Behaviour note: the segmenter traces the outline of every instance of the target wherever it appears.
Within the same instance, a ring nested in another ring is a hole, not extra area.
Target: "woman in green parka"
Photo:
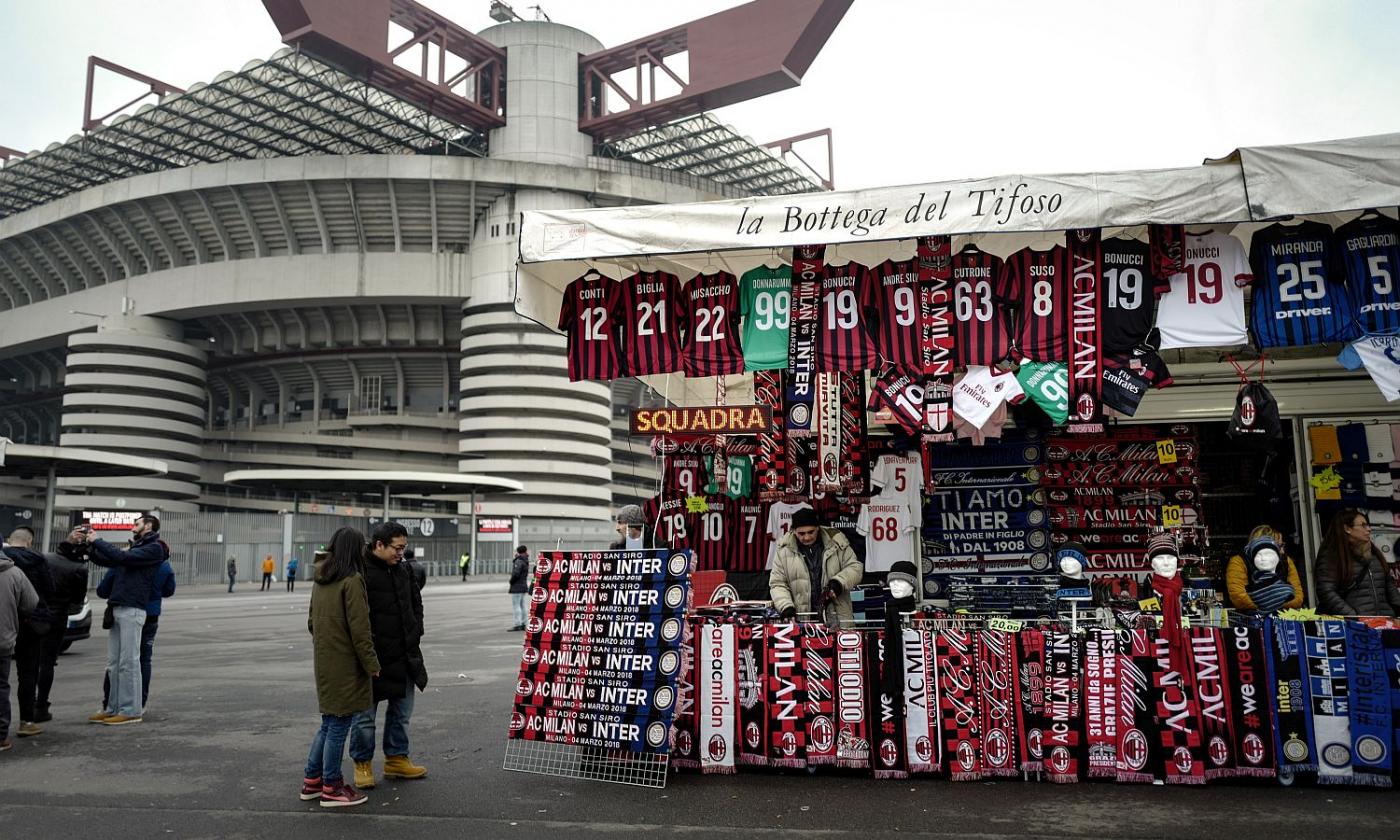
[[[349,527],[339,529],[330,539],[329,552],[316,558],[308,624],[313,639],[315,677],[321,724],[309,751],[300,798],[307,801],[319,799],[322,807],[341,807],[361,804],[369,798],[344,781],[341,769],[345,745],[353,715],[373,706],[372,680],[381,670],[374,648],[366,590],[358,564],[366,545],[365,535]]]

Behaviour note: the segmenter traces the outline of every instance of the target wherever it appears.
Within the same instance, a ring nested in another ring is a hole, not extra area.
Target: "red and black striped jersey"
[[[710,456],[693,453],[677,453],[667,457],[663,487],[667,490],[679,493],[683,496],[703,495],[706,482],[705,462]]]
[[[618,324],[620,349],[623,372],[627,375],[637,376],[675,372],[680,368],[680,309],[682,304],[678,279],[674,275],[657,271],[635,273],[621,282],[622,288],[614,315]]]
[[[1143,342],[1153,326],[1156,297],[1170,288],[1170,278],[1164,282],[1154,279],[1151,269],[1149,245],[1139,240],[1114,237],[1102,241],[1101,249],[1102,269],[1102,339],[1104,353],[1120,353],[1129,351]]]
[[[708,511],[688,514],[686,526],[690,537],[690,546],[696,554],[698,571],[727,569],[730,536],[735,530],[732,511],[739,503],[724,496],[706,496]]]
[[[817,371],[873,369],[877,364],[878,356],[871,334],[871,319],[876,305],[870,271],[867,267],[851,261],[844,265],[826,267],[821,284],[821,295],[818,310]]]
[[[907,372],[914,373],[922,372],[920,303],[919,299],[920,285],[917,261],[911,259],[906,261],[887,260],[871,268],[869,281],[873,286],[873,297],[876,314],[873,333],[876,349],[882,359]]]
[[[1017,325],[1014,331],[1016,348],[1023,357],[1042,362],[1069,360],[1069,320],[1073,297],[1072,276],[1068,266],[1067,249],[1061,244],[1043,251],[1027,248],[1016,252],[1006,260],[1008,301],[1018,308]]]
[[[697,275],[683,288],[681,322],[684,334],[683,365],[686,377],[699,377],[738,374],[744,370],[744,358],[740,341],[740,301],[738,280],[729,273],[719,272],[711,275]]]
[[[767,505],[757,500],[742,499],[730,502],[731,510],[729,557],[724,571],[750,573],[763,571],[767,565],[768,534],[767,529]]]
[[[614,311],[621,294],[621,284],[593,271],[572,281],[564,290],[558,327],[567,334],[568,375],[571,381],[612,379],[621,375]]]
[[[954,354],[958,366],[981,365],[991,367],[1009,356],[1013,341],[1005,301],[1009,293],[1005,263],[1001,258],[969,245],[952,257],[952,273],[954,321]]]
[[[657,539],[672,549],[679,550],[691,547],[688,531],[688,518],[684,497],[662,493],[648,500],[643,506],[643,514],[648,527],[654,528]]]

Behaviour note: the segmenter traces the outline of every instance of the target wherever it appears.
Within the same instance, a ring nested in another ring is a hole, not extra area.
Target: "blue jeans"
[[[527,593],[511,593],[513,617],[515,626],[523,626],[526,622],[527,615],[526,608],[526,597]]]
[[[320,726],[311,745],[304,774],[307,779],[321,778],[323,786],[333,786],[344,781],[341,767],[346,738],[352,721],[352,715],[338,715],[322,714]]]
[[[106,709],[110,714],[139,717],[142,713],[141,671],[140,662],[142,632],[148,615],[143,607],[114,606],[113,611],[114,623],[109,632],[108,657],[107,671],[111,678],[112,689]]]
[[[142,683],[142,708],[147,704],[151,680],[154,639],[158,630],[159,624],[148,617],[147,622],[143,625],[140,646],[140,668]],[[103,699],[103,708],[109,708],[110,686],[111,674],[104,674]]]
[[[414,705],[415,686],[409,684],[404,698],[388,698],[383,739],[384,756],[409,756],[409,742],[408,729]],[[378,702],[368,710],[355,714],[351,728],[349,752],[352,760],[357,762],[370,761],[374,756],[375,725]]]

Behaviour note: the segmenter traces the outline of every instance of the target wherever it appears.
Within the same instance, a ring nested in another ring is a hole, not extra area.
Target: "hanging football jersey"
[[[875,498],[903,505],[914,512],[912,521],[916,525],[921,524],[923,477],[923,469],[920,454],[909,455],[884,454],[877,459],[871,482],[879,491]]]
[[[874,287],[870,269],[852,261],[842,265],[827,265],[821,281],[821,296],[818,311],[817,338],[817,371],[864,370],[876,368],[878,356],[871,334],[872,316],[875,310]]]
[[[1400,291],[1397,287],[1400,276],[1400,222],[1374,212],[1368,212],[1337,229],[1335,233],[1334,246],[1342,264],[1349,293],[1356,307],[1359,328],[1363,334],[1394,334],[1400,331]]]
[[[792,294],[791,269],[785,265],[775,268],[761,265],[744,273],[740,281],[740,310],[742,318],[742,349],[745,371],[784,369],[788,367],[789,334]]]
[[[895,561],[905,560],[914,562],[914,528],[909,507],[899,502],[875,498],[861,508],[857,523],[857,530],[865,539],[865,572],[870,573],[888,572]]]
[[[1073,299],[1073,285],[1069,263],[1069,252],[1064,245],[1056,245],[1051,249],[1043,251],[1025,248],[1011,255],[1006,261],[1008,301],[1018,308],[1015,347],[1022,355],[1035,361],[1063,361],[1069,358],[1070,334],[1069,314]]]
[[[1171,374],[1159,354],[1149,348],[1139,347],[1129,353],[1112,355],[1104,359],[1103,401],[1107,406],[1128,417],[1134,416],[1147,390],[1164,388],[1172,382]]]
[[[1243,344],[1248,340],[1244,316],[1244,288],[1253,281],[1247,256],[1241,243],[1230,235],[1213,231],[1199,235],[1186,235],[1184,270],[1172,278],[1170,291],[1161,296],[1157,317],[1157,327],[1161,335],[1160,349],[1188,347],[1222,347]]]
[[[1001,258],[969,245],[953,256],[952,265],[954,328],[954,354],[959,366],[994,365],[1008,357],[1012,343],[1012,333],[1004,300],[1008,293],[1005,264]]]
[[[683,369],[687,377],[702,377],[737,374],[745,368],[740,341],[740,306],[739,281],[730,273],[718,272],[710,275],[701,274],[694,277],[684,288],[681,295],[681,326],[685,336],[683,351]]]
[[[566,333],[568,374],[571,381],[613,379],[621,374],[614,312],[621,294],[621,284],[595,272],[589,272],[571,282],[563,292],[558,328]]]
[[[1333,232],[1326,224],[1305,221],[1296,225],[1275,224],[1255,233],[1251,241],[1250,260],[1254,275],[1251,328],[1258,347],[1303,346],[1354,339],[1358,335],[1355,310],[1337,269],[1332,247]]]
[[[1154,281],[1149,268],[1149,246],[1139,240],[1114,237],[1102,241],[1103,346],[1106,353],[1126,352],[1144,342],[1153,325],[1153,317],[1157,296],[1170,288],[1170,280]]]
[[[869,270],[875,314],[872,330],[876,348],[882,359],[909,373],[922,373],[920,290],[919,274],[915,260],[898,261],[887,260]]]
[[[1025,394],[1013,373],[999,371],[983,366],[971,366],[963,376],[954,384],[953,405],[954,413],[979,429],[986,425],[994,410],[1003,402],[1018,403],[1024,399]]]
[[[1055,425],[1064,425],[1068,418],[1068,366],[1062,362],[1033,362],[1028,360],[1022,362],[1016,376],[1021,387],[1037,406],[1043,410]]]
[[[1349,344],[1338,356],[1338,362],[1347,369],[1354,370],[1364,367],[1387,401],[1393,402],[1400,398],[1400,336],[1365,336]]]
[[[679,281],[673,274],[657,271],[642,271],[625,279],[614,310],[614,321],[618,324],[621,359],[625,375],[638,376],[676,372],[681,366],[679,312],[681,306]]]

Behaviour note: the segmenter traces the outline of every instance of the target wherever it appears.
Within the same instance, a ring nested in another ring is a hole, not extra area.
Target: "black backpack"
[[[1264,450],[1273,449],[1282,437],[1281,423],[1276,400],[1264,385],[1258,382],[1250,382],[1241,386],[1236,399],[1236,405],[1229,424],[1227,432],[1230,438],[1252,448]]]

